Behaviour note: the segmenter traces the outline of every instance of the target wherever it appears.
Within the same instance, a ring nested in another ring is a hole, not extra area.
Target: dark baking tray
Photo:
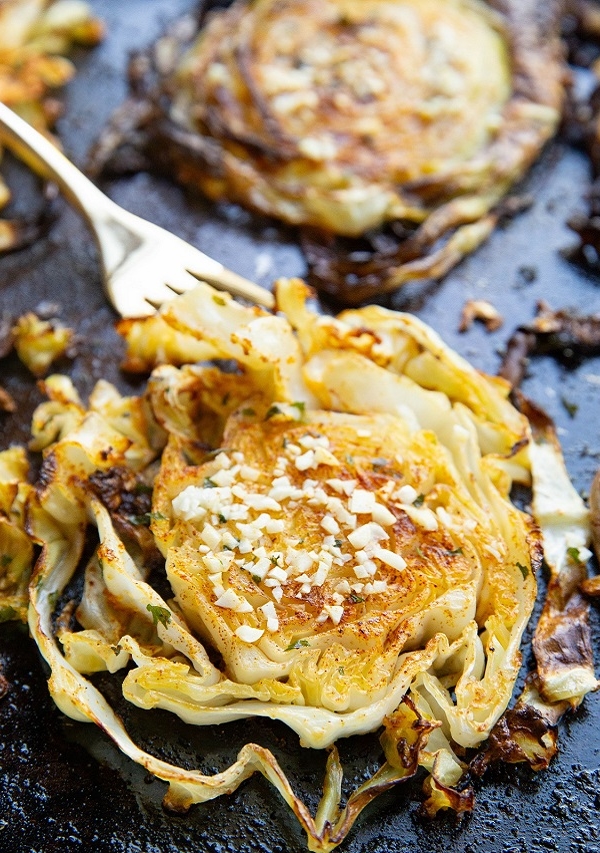
[[[50,853],[121,851],[125,853],[248,853],[305,850],[305,840],[286,806],[266,782],[256,775],[231,796],[194,808],[182,818],[164,812],[161,805],[164,785],[124,758],[97,728],[65,719],[48,699],[45,667],[23,626],[0,625],[0,660],[10,687],[0,704],[0,851]],[[566,262],[559,251],[573,242],[564,220],[581,207],[589,170],[584,156],[559,140],[549,148],[522,188],[534,198],[533,207],[498,230],[488,242],[439,285],[409,285],[391,301],[392,307],[415,312],[439,331],[447,342],[483,370],[496,373],[504,345],[515,327],[532,319],[538,300],[587,312],[600,310],[600,281]],[[474,813],[459,820],[450,813],[430,822],[418,816],[419,783],[411,783],[381,797],[364,812],[341,849],[350,853],[531,853],[600,851],[600,701],[594,694],[561,725],[560,754],[547,772],[536,774],[523,766],[499,766],[475,784],[477,801]],[[116,357],[122,346],[113,328],[114,316],[102,294],[94,245],[79,218],[57,200],[48,232],[31,248],[0,259],[0,309],[16,314],[49,303],[78,334],[78,356],[57,368],[68,371],[84,396],[101,376],[117,383],[122,390],[136,390],[136,382],[119,374]],[[193,197],[156,176],[142,174],[105,185],[109,194],[126,207],[173,230],[240,273],[267,284],[274,276],[304,274],[305,267],[295,232],[226,205],[218,207]],[[95,0],[92,7],[109,25],[105,44],[76,58],[80,73],[65,93],[66,113],[57,126],[67,153],[80,164],[113,109],[125,97],[125,69],[129,51],[147,46],[169,21],[193,6],[188,0]],[[273,749],[296,790],[314,807],[324,768],[324,755],[299,748],[297,738],[282,726],[253,720],[206,730],[187,727],[163,712],[142,712],[121,702],[120,709],[135,735],[146,747],[168,757],[176,756],[208,772],[224,767],[249,738]],[[564,447],[567,465],[578,489],[585,494],[600,460],[600,358],[564,365],[548,357],[532,359],[523,390],[554,417]],[[0,447],[27,440],[29,415],[41,398],[34,382],[11,357],[0,364],[0,380],[18,402],[18,414],[0,417]],[[470,298],[487,298],[504,314],[505,324],[493,334],[476,324],[465,335],[457,332],[462,306]],[[375,738],[353,738],[339,744],[351,783],[379,757]],[[30,209],[37,190],[31,177],[13,162],[10,171],[16,211]],[[592,608],[592,621],[596,658],[600,662],[600,627],[597,608]],[[118,703],[118,682],[108,685]]]

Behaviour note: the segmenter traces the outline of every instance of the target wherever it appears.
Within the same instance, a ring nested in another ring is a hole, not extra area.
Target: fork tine
[[[169,270],[165,276],[165,285],[173,291],[173,295],[182,294],[192,289],[197,286],[200,279],[192,274],[187,270],[183,268],[179,269],[174,268]]]
[[[115,310],[124,318],[140,318],[152,315],[163,303],[171,300],[177,295],[174,290],[163,284],[155,283],[150,290],[146,285],[143,289],[132,286],[132,282],[123,277],[105,279],[105,291]]]
[[[204,281],[217,289],[225,291],[244,298],[251,302],[261,305],[266,308],[271,309],[275,308],[275,300],[273,294],[264,288],[223,267],[216,276],[206,272],[201,274],[195,272],[192,268],[186,271],[198,281]]]

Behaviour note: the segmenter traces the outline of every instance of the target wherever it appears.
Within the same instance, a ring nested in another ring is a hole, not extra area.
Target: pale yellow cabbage
[[[528,419],[509,403],[507,383],[478,373],[417,318],[373,307],[320,318],[308,312],[304,283],[294,280],[278,283],[279,316],[241,306],[204,284],[162,308],[160,318],[181,337],[237,364],[237,372],[224,372],[213,364],[157,367],[141,398],[122,398],[106,383],[99,384],[86,409],[65,380],[47,380],[51,399],[35,415],[37,447],[45,447],[43,488],[27,502],[31,528],[43,549],[31,587],[30,630],[52,670],[50,690],[60,708],[75,719],[96,721],[127,755],[170,784],[167,804],[180,809],[232,790],[256,769],[273,782],[304,825],[311,850],[329,851],[343,839],[369,798],[424,767],[429,772],[427,810],[470,808],[470,793],[454,791],[465,769],[452,744],[469,749],[483,743],[509,704],[521,662],[520,642],[534,605],[542,536],[555,577],[567,577],[569,548],[586,546],[589,536],[587,510],[568,482],[557,444],[535,444]],[[333,745],[322,803],[314,819],[295,796],[274,757],[260,745],[248,744],[230,769],[210,777],[163,762],[137,748],[86,673],[126,668],[123,695],[139,707],[168,709],[191,724],[207,725],[256,715],[282,721],[298,733],[302,745],[320,749],[347,735],[383,729],[384,765],[339,811],[341,768]],[[149,583],[144,548],[132,540],[125,502],[149,481],[155,484],[149,519],[154,542],[164,556],[173,597],[165,599]],[[78,609],[79,630],[61,621],[57,639],[51,621],[53,604],[80,562],[86,527],[96,526],[100,543],[86,570],[84,597]],[[537,683],[548,708],[576,704],[597,683],[590,666]],[[514,482],[533,486],[535,521],[510,502]],[[97,483],[118,474],[124,486],[106,494]],[[146,339],[144,357],[159,362],[165,350],[150,352]],[[220,651],[224,664],[218,667],[208,653],[210,646]],[[141,321],[133,341],[141,341],[149,321]]]

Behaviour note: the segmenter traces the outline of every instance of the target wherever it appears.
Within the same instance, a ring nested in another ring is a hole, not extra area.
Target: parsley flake
[[[459,555],[463,555],[463,551],[462,547],[459,547],[453,550],[449,550],[447,553],[451,556]]]
[[[580,551],[579,547],[567,547],[567,553],[571,560],[575,563],[580,564],[583,562],[581,558]]]
[[[216,488],[217,484],[209,477],[205,477],[203,484],[204,489],[205,488]]]
[[[529,571],[528,567],[524,565],[517,561],[516,565],[519,569],[520,570],[524,580],[526,579],[529,573]]]
[[[309,647],[310,645],[309,641],[305,639],[300,639],[292,642],[285,650],[286,651],[294,650],[298,649],[302,647]]]
[[[351,593],[349,597],[352,603],[362,603],[366,600],[365,599],[358,595],[354,593]]]
[[[567,412],[570,418],[573,419],[577,413],[578,409],[579,408],[577,404],[570,401],[563,396],[561,399],[561,402],[564,408]]]
[[[157,626],[159,622],[166,628],[171,620],[171,612],[167,609],[161,606],[149,604],[145,607],[152,615],[154,625]]]
[[[304,402],[302,401],[296,401],[291,404],[293,407],[297,409],[300,414],[300,418],[303,419],[305,415],[306,406]]]
[[[1,558],[0,559],[0,565],[4,568],[5,568],[10,565],[13,560],[14,559],[12,555],[7,554],[3,554]]]
[[[139,515],[132,515],[128,517],[130,522],[136,526],[148,526],[150,523],[150,513],[144,513]]]
[[[220,306],[225,306],[226,304],[226,299],[221,296],[214,294],[212,298],[215,303]]]

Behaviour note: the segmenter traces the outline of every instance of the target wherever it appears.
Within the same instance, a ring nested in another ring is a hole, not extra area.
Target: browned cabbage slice
[[[533,608],[542,543],[557,586],[570,576],[574,547],[584,562],[589,535],[588,511],[569,484],[557,443],[533,441],[530,422],[508,402],[508,383],[478,373],[417,318],[372,307],[324,318],[310,314],[302,281],[278,282],[279,315],[243,307],[204,284],[161,309],[161,321],[229,363],[225,372],[216,364],[157,368],[143,397],[123,398],[102,382],[85,408],[66,379],[52,378],[46,382],[52,398],[36,414],[36,446],[45,452],[39,491],[26,499],[28,526],[43,549],[30,589],[29,627],[52,671],[49,690],[67,715],[99,724],[127,755],[170,784],[166,804],[179,810],[231,791],[254,771],[262,772],[277,788],[305,828],[310,850],[329,851],[343,840],[359,812],[374,796],[425,768],[426,812],[473,807],[472,791],[460,787],[466,769],[459,754],[484,744],[508,707],[521,662],[520,642]],[[266,748],[248,743],[230,768],[211,777],[161,761],[139,749],[87,674],[126,668],[123,695],[141,708],[165,708],[191,724],[206,725],[252,716],[280,720],[297,732],[302,746],[331,749],[321,804],[314,818],[292,791],[283,770]],[[597,684],[590,663],[552,660],[544,651],[545,627],[536,637],[539,666],[532,705],[574,706]],[[335,746],[340,737],[381,729],[385,763],[340,806],[342,772]],[[65,612],[54,627],[53,606],[79,565],[88,524],[96,526],[100,543],[86,567],[84,592],[74,625]],[[163,557],[172,596],[154,586],[149,569],[157,555],[131,526],[145,520]],[[535,519],[516,508],[509,499],[513,483],[531,484]],[[568,613],[553,594],[543,616],[567,624]],[[135,496],[154,485],[152,508],[141,520],[134,515],[148,506]]]
[[[441,277],[487,238],[500,218],[512,209],[499,203],[529,167],[558,126],[563,100],[563,67],[558,31],[561,4],[544,0],[365,0],[359,4],[342,0],[238,0],[227,9],[210,14],[195,41],[177,58],[177,34],[161,39],[156,47],[157,89],[147,78],[148,62],[133,64],[134,92],[92,158],[98,169],[121,144],[123,168],[139,168],[148,159],[213,199],[229,199],[304,229],[303,240],[315,286],[351,304],[417,279]],[[140,142],[145,161],[131,154]]]

